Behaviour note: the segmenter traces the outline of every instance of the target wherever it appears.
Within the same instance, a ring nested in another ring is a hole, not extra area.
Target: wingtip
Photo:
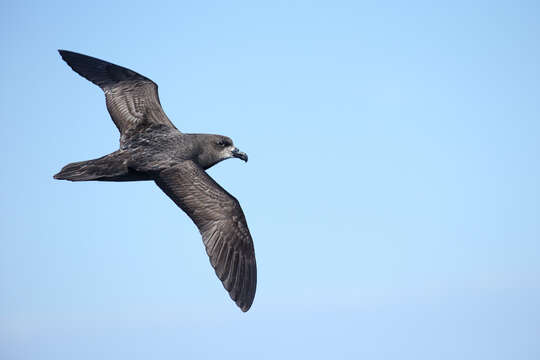
[[[251,307],[253,303],[253,299],[251,299],[251,301],[246,302],[246,301],[239,299],[238,298],[235,302],[237,306],[241,309],[241,311],[245,313],[250,310]]]
[[[61,49],[58,49],[58,53],[59,53],[63,61],[64,60],[69,66],[69,63],[68,58],[70,54],[73,54],[73,52]]]
[[[95,59],[91,57],[90,56],[79,53],[73,51],[61,49],[57,50],[63,60],[70,64],[73,60],[81,58],[86,58]],[[102,60],[97,59],[97,60],[102,61]]]

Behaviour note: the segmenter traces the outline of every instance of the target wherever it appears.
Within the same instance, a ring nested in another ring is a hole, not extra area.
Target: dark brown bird
[[[107,110],[120,133],[120,149],[101,158],[68,164],[58,174],[54,175],[55,179],[75,181],[130,181],[153,180],[193,221],[199,229],[212,266],[230,296],[245,313],[251,306],[255,295],[257,273],[253,242],[242,210],[238,201],[211,178],[205,170],[223,160],[233,157],[248,161],[247,155],[234,146],[230,137],[208,134],[183,134],[176,128],[163,111],[158,96],[158,86],[151,80],[129,69],[95,58],[69,51],[58,50],[64,61],[77,73],[101,88],[105,94]]]

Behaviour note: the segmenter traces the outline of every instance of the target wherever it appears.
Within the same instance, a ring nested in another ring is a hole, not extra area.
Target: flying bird
[[[151,80],[129,69],[96,58],[65,50],[59,50],[61,57],[75,72],[100,87],[105,94],[106,105],[112,119],[120,133],[120,149],[97,159],[71,163],[65,166],[54,178],[59,180],[82,181],[138,181],[151,180],[191,218],[199,230],[212,266],[231,298],[243,312],[248,311],[253,302],[256,289],[257,270],[253,243],[244,214],[237,199],[230,194],[208,175],[205,170],[225,159],[238,158],[247,162],[248,156],[237,148],[229,137],[220,135],[182,133],[173,124],[162,109],[158,95],[158,85]]]

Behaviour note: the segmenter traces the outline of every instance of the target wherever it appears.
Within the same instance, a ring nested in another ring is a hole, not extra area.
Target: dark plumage
[[[242,210],[238,201],[218,184],[204,171],[222,160],[233,157],[239,158],[247,162],[247,155],[236,148],[230,138],[221,135],[201,134],[184,134],[178,131],[163,111],[159,100],[157,86],[153,81],[131,70],[88,56],[59,49],[61,57],[74,71],[100,87],[105,93],[107,109],[120,132],[120,149],[112,153],[97,159],[67,164],[54,178],[73,181],[127,181],[152,180],[194,221],[200,232],[213,268],[230,296],[245,313],[251,306],[255,295],[257,273],[253,242]]]

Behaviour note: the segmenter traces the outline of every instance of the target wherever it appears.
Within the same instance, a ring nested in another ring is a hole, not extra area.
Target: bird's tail
[[[127,154],[119,151],[110,154],[97,159],[71,163],[63,167],[61,171],[54,176],[54,179],[74,181],[126,181],[151,180],[147,175],[134,171],[128,167],[128,158]]]

